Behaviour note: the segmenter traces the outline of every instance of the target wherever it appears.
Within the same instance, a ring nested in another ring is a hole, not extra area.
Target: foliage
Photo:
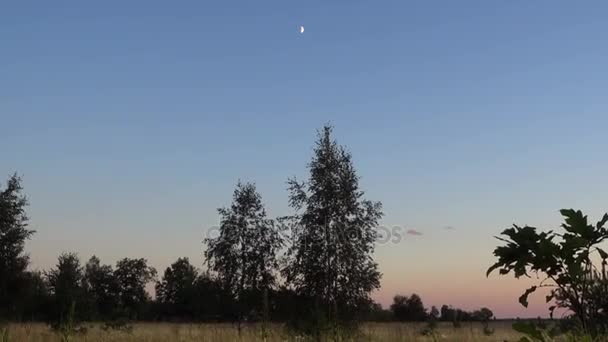
[[[554,336],[550,333],[540,328],[531,322],[517,322],[512,325],[514,330],[526,335],[526,337],[524,337],[519,341],[541,341],[546,342],[553,341]]]
[[[350,324],[356,316],[355,312],[369,303],[369,293],[379,287],[380,274],[377,266],[372,257],[378,221],[382,215],[381,203],[363,200],[364,193],[359,189],[358,178],[349,153],[332,139],[332,127],[326,125],[318,134],[314,155],[308,166],[310,175],[306,182],[299,182],[294,179],[289,180],[290,199],[289,204],[297,213],[286,222],[291,223],[291,245],[287,252],[286,264],[282,272],[288,285],[292,286],[298,295],[312,299],[311,314],[319,316],[316,321],[328,323],[333,326],[340,324]]]
[[[196,291],[196,284],[198,273],[195,267],[190,264],[188,258],[180,258],[165,270],[161,281],[156,284],[156,290],[157,300],[161,303],[173,308],[171,314],[178,317],[182,317],[192,319],[195,310],[193,306],[196,304],[191,301],[194,299]]]
[[[101,265],[99,258],[92,256],[85,266],[84,277],[85,286],[89,299],[92,303],[92,318],[109,318],[116,315],[119,304],[119,299],[120,287],[111,265]]]
[[[390,311],[391,310],[395,319],[399,321],[427,321],[427,313],[421,298],[416,294],[414,294],[409,297],[400,295],[395,296],[393,299],[393,303],[390,307]]]
[[[16,309],[17,314],[12,318],[19,320],[36,320],[41,321],[48,320],[49,311],[52,306],[48,285],[43,273],[38,271],[29,271],[24,274],[22,288],[20,289],[19,300],[19,305]]]
[[[542,325],[539,319],[539,323],[518,321],[512,325],[514,330],[525,335],[518,341],[523,342],[555,342],[559,341],[582,342],[605,341],[605,338],[597,337],[595,338],[588,334],[573,332],[564,335],[564,331],[560,330],[558,325],[554,325],[550,327],[543,323]]]
[[[482,321],[480,322],[488,321],[494,317],[494,316],[493,312],[489,309],[484,307],[479,310],[474,311],[472,314],[472,320],[475,321]]]
[[[151,300],[145,288],[147,284],[155,279],[156,273],[155,269],[147,264],[147,260],[143,258],[135,259],[124,258],[118,261],[114,272],[119,288],[119,295],[120,305],[124,312],[127,318],[136,319],[142,315],[145,305]]]
[[[361,321],[376,322],[387,322],[393,320],[393,313],[389,310],[383,308],[381,304],[371,301],[366,309],[367,310],[362,311],[361,315]]]
[[[203,273],[198,276],[195,283],[195,294],[191,302],[195,303],[197,320],[217,321],[226,320],[234,320],[234,313],[236,305],[234,303],[232,296],[222,287],[220,282],[214,277],[207,273]]]
[[[556,306],[571,310],[579,321],[583,331],[595,337],[608,331],[608,283],[606,269],[608,254],[598,245],[608,238],[608,230],[604,226],[608,220],[608,213],[600,221],[593,225],[588,223],[587,217],[582,212],[571,209],[564,209],[560,211],[566,220],[562,226],[565,231],[562,235],[552,231],[540,232],[534,227],[520,227],[516,225],[502,232],[507,238],[496,237],[507,244],[495,249],[494,254],[499,260],[487,270],[487,275],[497,269],[502,276],[511,273],[517,278],[534,273],[543,275],[542,280],[536,285],[526,290],[518,300],[524,306],[528,305],[528,296],[539,288],[547,288],[551,291],[546,298],[547,302],[555,301],[555,305],[550,307],[551,316]],[[593,261],[594,255],[601,263],[600,269]]]
[[[432,306],[430,311],[429,314],[429,319],[436,322],[439,318],[440,313],[436,306]]]
[[[0,318],[9,318],[17,314],[18,308],[18,302],[20,299],[26,276],[25,272],[29,262],[29,258],[24,252],[25,241],[33,235],[35,231],[27,229],[28,225],[28,218],[26,214],[25,209],[28,204],[26,197],[21,193],[23,189],[21,184],[21,180],[15,173],[7,182],[4,190],[0,191]]]
[[[260,195],[252,183],[239,183],[234,192],[233,201],[230,207],[219,209],[221,224],[219,237],[205,240],[207,271],[201,274],[186,258],[180,258],[168,267],[155,286],[157,297],[154,301],[145,287],[156,278],[156,270],[149,266],[146,259],[121,259],[113,266],[103,264],[93,255],[83,267],[76,253],[65,253],[60,256],[56,266],[47,272],[28,271],[29,258],[24,252],[25,241],[35,232],[28,229],[26,212],[27,200],[22,194],[21,180],[15,175],[10,178],[5,189],[0,192],[0,317],[15,320],[47,320],[68,339],[79,331],[78,323],[89,319],[106,323],[105,328],[122,332],[130,330],[132,320],[205,321],[263,321],[263,336],[271,329],[266,321],[287,322],[288,328],[311,334],[349,338],[348,331],[355,331],[360,320],[383,321],[427,321],[430,330],[434,330],[439,319],[453,321],[456,326],[462,321],[478,320],[487,323],[493,314],[487,309],[470,312],[443,306],[440,318],[437,308],[433,307],[428,314],[420,297],[414,294],[409,297],[397,296],[389,311],[371,300],[370,293],[379,287],[380,274],[373,256],[378,221],[382,216],[381,203],[365,200],[350,154],[332,138],[332,127],[326,126],[319,131],[313,157],[308,167],[309,176],[305,182],[289,180],[289,204],[294,210],[294,215],[275,221],[268,218]],[[276,256],[286,246],[277,222],[288,223],[291,235],[284,260]],[[600,298],[606,293],[602,288],[589,285],[589,298]],[[555,300],[559,303],[569,299],[556,295]],[[284,284],[279,284],[279,275],[283,276]]]
[[[85,291],[83,280],[83,269],[77,255],[73,253],[64,253],[59,256],[56,268],[50,270],[46,275],[53,306],[53,310],[49,319],[53,325],[58,326],[65,324],[67,320],[86,320],[86,302],[88,298]]]
[[[232,296],[238,306],[238,318],[239,324],[245,313],[255,307],[259,308],[263,306],[263,301],[259,299],[255,305],[251,301],[251,294],[261,294],[265,292],[275,284],[275,271],[278,267],[278,261],[276,255],[282,244],[282,240],[272,220],[268,219],[261,198],[253,183],[238,183],[234,192],[232,205],[228,208],[222,208],[218,209],[221,218],[220,235],[216,238],[208,238],[204,241],[207,246],[205,257],[210,269],[217,274],[219,279],[223,286]]]

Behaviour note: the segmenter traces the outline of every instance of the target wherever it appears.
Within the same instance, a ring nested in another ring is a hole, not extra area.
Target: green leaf
[[[538,286],[533,286],[529,288],[519,297],[519,301],[524,307],[528,307],[528,296],[535,291],[536,291],[537,287]]]

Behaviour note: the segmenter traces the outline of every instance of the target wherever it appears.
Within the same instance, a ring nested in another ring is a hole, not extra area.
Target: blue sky
[[[608,200],[606,149],[608,52],[606,41],[608,5],[602,2],[497,1],[195,1],[11,2],[0,6],[0,174],[21,173],[30,201],[31,224],[38,232],[27,246],[35,267],[48,268],[61,251],[77,251],[84,259],[95,253],[108,263],[124,256],[144,256],[161,269],[180,256],[189,256],[196,264],[202,264],[201,240],[206,228],[217,223],[216,207],[228,205],[237,179],[256,181],[271,214],[289,214],[285,181],[290,176],[304,177],[317,129],[327,122],[334,124],[337,139],[351,150],[368,198],[384,202],[384,225],[401,225],[423,232],[398,244],[378,246],[377,257],[384,275],[383,289],[377,296],[385,304],[395,292],[418,292],[433,305],[452,299],[453,304],[473,307],[506,292],[514,299],[494,310],[505,315],[542,312],[540,304],[525,312],[515,301],[525,284],[483,277],[496,242],[491,237],[514,222],[549,227],[559,224],[559,207],[581,208],[597,219]],[[448,232],[440,228],[448,225],[457,228]]]

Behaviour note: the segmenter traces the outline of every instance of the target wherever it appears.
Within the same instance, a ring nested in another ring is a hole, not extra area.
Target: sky
[[[218,224],[217,208],[229,205],[236,181],[255,181],[271,216],[288,215],[286,180],[293,175],[304,180],[317,129],[328,123],[334,125],[336,139],[350,150],[368,199],[382,201],[385,210],[381,225],[416,231],[395,242],[378,244],[375,257],[383,274],[381,289],[372,295],[386,307],[394,294],[420,293],[426,306],[448,304],[472,310],[487,305],[500,317],[534,317],[547,314],[543,295],[532,296],[528,310],[516,301],[531,281],[484,275],[493,262],[494,236],[514,223],[553,229],[560,224],[559,208],[583,209],[593,221],[599,219],[608,201],[606,142],[608,73],[607,2],[483,1],[70,1],[37,2],[25,0],[0,4],[0,178],[19,172],[29,200],[30,227],[38,231],[26,245],[34,269],[49,269],[62,251],[76,251],[84,261],[94,254],[109,264],[123,257],[144,257],[161,270],[183,255],[202,268],[202,240],[210,227]]]

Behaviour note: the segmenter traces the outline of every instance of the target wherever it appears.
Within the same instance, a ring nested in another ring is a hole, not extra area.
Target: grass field
[[[139,323],[134,325],[131,332],[104,330],[97,324],[86,324],[86,333],[76,334],[70,337],[70,341],[104,342],[117,341],[148,341],[152,342],[179,341],[187,342],[194,341],[239,341],[238,331],[235,326],[228,324],[182,324],[160,323]],[[511,329],[511,322],[490,322],[490,327],[496,331],[490,336],[484,335],[482,325],[475,323],[471,324],[465,323],[458,329],[452,327],[451,323],[441,323],[436,330],[437,341],[516,341],[522,336]],[[362,329],[362,334],[350,341],[433,341],[433,338],[422,336],[420,332],[425,326],[424,324],[408,323],[366,323]],[[9,326],[9,341],[35,341],[62,342],[62,337],[42,323],[32,324],[13,324]],[[262,335],[260,326],[253,325],[244,327],[240,341],[306,341],[306,339],[287,333],[280,324],[272,326],[266,339]]]

